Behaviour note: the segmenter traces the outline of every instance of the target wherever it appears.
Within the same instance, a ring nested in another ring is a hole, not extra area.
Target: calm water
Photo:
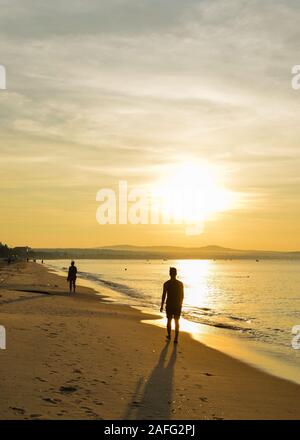
[[[163,283],[168,277],[168,270],[171,265],[177,267],[179,277],[185,284],[185,294],[183,315],[188,321],[203,325],[212,332],[237,337],[242,343],[258,349],[274,359],[293,367],[293,379],[300,381],[300,351],[291,348],[291,330],[294,325],[300,324],[300,263],[296,261],[243,261],[179,260],[173,261],[149,260],[78,260],[76,263],[79,270],[79,276],[99,285],[105,286],[117,294],[118,301],[157,312],[159,307]],[[56,270],[61,270],[69,266],[69,261],[57,260],[48,262],[49,266]]]

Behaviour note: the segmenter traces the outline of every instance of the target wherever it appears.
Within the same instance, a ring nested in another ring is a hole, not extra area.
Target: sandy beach
[[[51,273],[43,265],[23,262],[0,268],[0,324],[5,326],[7,335],[7,349],[0,351],[1,386],[0,419],[265,419],[298,419],[300,415],[300,386],[269,375],[194,341],[187,333],[182,333],[177,347],[164,341],[164,329],[142,323],[148,317],[132,308],[109,302],[92,290],[81,286],[75,296],[68,293],[66,279]]]

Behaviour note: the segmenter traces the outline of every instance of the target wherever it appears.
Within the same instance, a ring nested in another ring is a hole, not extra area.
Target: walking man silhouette
[[[175,325],[175,334],[174,343],[178,343],[179,329],[179,321],[181,314],[182,304],[184,296],[184,287],[182,282],[176,279],[177,274],[177,270],[174,266],[169,269],[170,279],[164,283],[161,304],[160,312],[163,312],[164,304],[166,299],[167,330],[167,340],[171,340],[171,328],[172,320],[174,317]]]
[[[76,287],[77,269],[73,260],[71,263],[71,265],[69,268],[67,281],[69,282],[70,289],[70,293],[72,292],[72,288],[74,293],[75,293]]]

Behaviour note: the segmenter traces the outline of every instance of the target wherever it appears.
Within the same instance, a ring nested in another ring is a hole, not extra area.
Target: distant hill
[[[300,252],[285,252],[275,251],[253,250],[239,250],[213,245],[201,247],[194,247],[190,248],[186,247],[164,246],[143,246],[121,245],[108,246],[93,248],[61,248],[57,249],[47,248],[33,249],[35,258],[46,259],[101,259],[259,259],[300,259]]]
[[[178,247],[174,246],[143,246],[123,245],[116,245],[112,246],[108,246],[95,248],[96,249],[104,249],[130,251],[147,251],[154,252],[152,251],[159,252],[175,252],[184,250],[188,250],[188,251],[192,250],[199,249],[203,251],[217,251],[215,252],[224,251],[233,251],[233,249],[221,247],[222,246],[213,245],[197,248]]]

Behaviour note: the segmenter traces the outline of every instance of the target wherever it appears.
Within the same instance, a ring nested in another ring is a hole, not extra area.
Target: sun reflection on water
[[[214,263],[210,260],[177,260],[176,265],[180,279],[184,284],[185,291],[184,307],[191,309],[195,307],[199,308],[204,307],[210,307],[210,294],[213,288],[210,284],[211,275],[214,270]]]

